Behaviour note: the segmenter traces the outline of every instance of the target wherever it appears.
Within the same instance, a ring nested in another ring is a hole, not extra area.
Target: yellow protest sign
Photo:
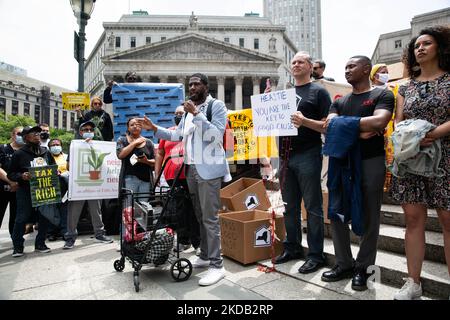
[[[237,111],[231,111],[227,114],[230,121],[234,136],[234,156],[227,159],[229,162],[234,161],[239,161],[269,157],[278,157],[278,151],[275,137],[255,137],[253,130],[252,109],[244,109]]]
[[[63,91],[62,96],[63,109],[68,110],[73,110],[77,108],[78,106],[83,110],[89,109],[90,105],[90,98],[89,93],[80,92],[76,92],[64,93]]]

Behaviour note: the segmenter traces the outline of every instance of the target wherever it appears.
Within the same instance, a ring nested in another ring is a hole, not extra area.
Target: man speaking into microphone
[[[220,190],[222,181],[226,182],[231,180],[229,169],[222,142],[226,125],[227,109],[223,101],[211,97],[208,92],[208,77],[200,73],[194,73],[189,80],[189,100],[184,103],[185,114],[176,130],[170,130],[154,125],[149,118],[145,117],[140,119],[143,129],[154,130],[156,138],[173,141],[183,141],[185,150],[184,157],[185,165],[185,173],[196,216],[200,226],[201,248],[200,256],[195,258],[191,261],[194,268],[209,268],[207,273],[199,280],[199,285],[206,286],[214,284],[224,278],[225,274],[222,258],[220,254],[220,227],[218,213],[220,206]]]

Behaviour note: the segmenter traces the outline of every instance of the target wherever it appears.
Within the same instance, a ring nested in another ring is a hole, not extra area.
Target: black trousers
[[[10,212],[9,223],[8,227],[10,235],[12,235],[13,230],[15,221],[17,206],[16,197],[16,193],[2,190],[0,190],[0,226],[1,226],[8,204],[10,205],[9,212]]]

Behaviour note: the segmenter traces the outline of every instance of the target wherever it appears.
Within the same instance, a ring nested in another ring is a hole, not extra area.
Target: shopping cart
[[[121,272],[125,267],[125,260],[129,261],[134,269],[133,279],[136,292],[139,292],[139,272],[144,265],[162,266],[167,263],[171,263],[170,272],[172,277],[175,281],[179,282],[188,280],[192,273],[192,264],[187,258],[180,258],[180,244],[176,243],[177,251],[173,252],[175,238],[174,233],[178,228],[176,211],[173,204],[179,194],[187,191],[176,184],[183,169],[184,163],[178,171],[172,187],[157,186],[168,160],[179,157],[168,157],[162,167],[159,175],[149,192],[135,193],[128,189],[124,188],[119,192],[122,205],[122,216],[123,226],[120,233],[121,244],[120,248],[121,258],[113,262],[115,270]]]

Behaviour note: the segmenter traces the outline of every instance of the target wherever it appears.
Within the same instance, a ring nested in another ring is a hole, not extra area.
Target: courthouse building
[[[288,82],[294,82],[289,71],[290,61],[297,51],[296,47],[288,37],[284,26],[274,24],[268,19],[253,13],[240,17],[218,16],[174,15],[149,15],[144,11],[139,11],[129,15],[123,15],[118,22],[103,22],[104,31],[87,60],[85,66],[85,77],[86,91],[94,95],[101,95],[108,80],[114,79],[119,83],[128,71],[136,71],[143,82],[183,83],[187,89],[188,76],[196,72],[206,73],[210,80],[210,91],[213,96],[224,101],[228,108],[232,110],[250,107],[250,96],[264,91],[267,77],[271,79],[273,84],[279,88],[285,88]]]

